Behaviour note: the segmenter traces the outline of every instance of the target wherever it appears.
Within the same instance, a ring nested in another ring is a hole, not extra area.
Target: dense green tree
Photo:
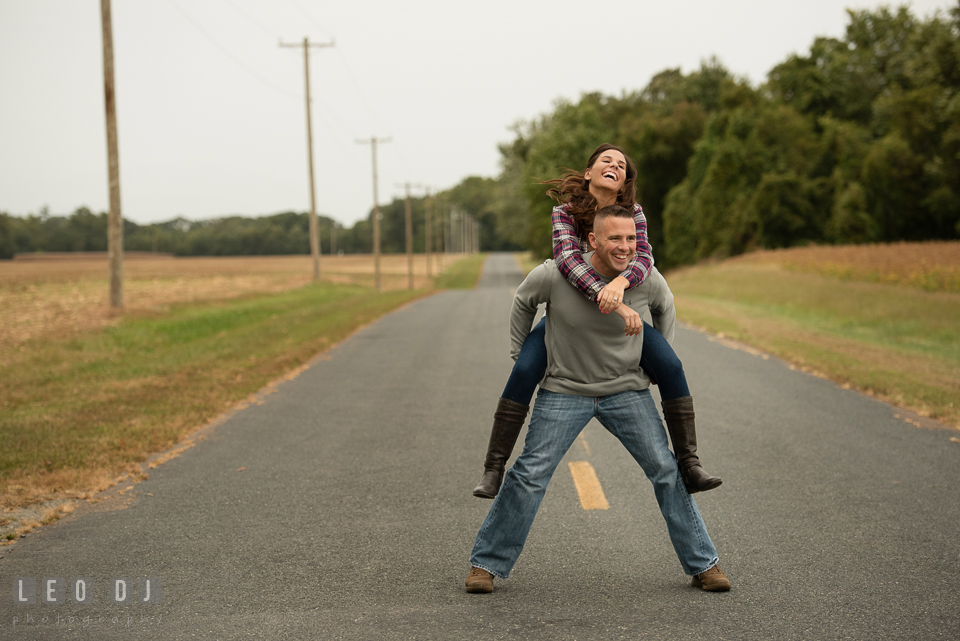
[[[711,119],[689,163],[686,177],[669,195],[664,221],[669,260],[684,262],[742,252],[755,247],[777,247],[810,242],[859,242],[953,238],[960,234],[960,36],[960,4],[947,16],[937,15],[923,22],[914,18],[907,8],[849,12],[850,22],[844,39],[816,39],[808,56],[793,56],[772,70],[764,87],[752,99],[736,107],[726,104]]]

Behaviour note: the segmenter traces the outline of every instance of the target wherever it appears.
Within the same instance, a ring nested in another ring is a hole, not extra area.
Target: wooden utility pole
[[[411,188],[425,188],[429,197],[429,188],[421,184],[412,184],[408,182],[403,184],[405,188],[405,226],[406,250],[408,261],[408,285],[409,289],[414,289],[414,267],[413,244],[414,233],[413,232],[412,207],[410,199],[411,193]],[[427,203],[425,198],[424,203],[426,208]]]
[[[105,105],[107,138],[109,198],[110,207],[108,218],[108,245],[110,292],[110,304],[112,308],[123,309],[123,225],[121,209],[119,173],[117,125],[116,116],[111,5],[110,0],[101,0],[102,36],[103,44]]]
[[[373,245],[375,277],[375,288],[379,293],[381,289],[380,248],[380,216],[378,200],[377,159],[376,151],[378,142],[390,142],[391,138],[380,138],[372,137],[368,140],[357,140],[357,144],[371,144],[372,154],[373,182],[374,207],[373,220]]]
[[[412,211],[411,213],[410,190],[411,185],[408,181],[405,186],[406,187],[405,208],[405,228],[406,250],[408,266],[408,289],[414,289],[413,252]]]
[[[431,236],[432,232],[431,219],[431,213],[433,200],[428,187],[425,202],[425,255],[427,276],[432,278],[431,253]]]
[[[306,36],[301,44],[287,44],[280,42],[279,47],[284,48],[296,48],[303,47],[305,68],[305,88],[308,153],[308,162],[310,193],[310,208],[309,226],[311,253],[313,264],[313,281],[320,281],[320,247],[319,228],[316,211],[313,157],[311,111],[309,60],[309,47],[319,48],[332,47],[336,43],[332,41],[328,43],[310,43]]]

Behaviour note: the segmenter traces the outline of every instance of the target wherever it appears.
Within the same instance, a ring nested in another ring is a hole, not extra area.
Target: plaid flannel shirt
[[[583,259],[582,254],[591,250],[586,241],[582,241],[577,234],[573,218],[569,213],[570,203],[555,206],[552,213],[553,245],[554,259],[561,274],[590,300],[596,302],[605,284],[590,265]],[[637,234],[637,251],[629,266],[622,274],[629,282],[628,290],[639,286],[646,278],[654,264],[651,247],[648,240],[646,219],[639,204],[634,204],[634,218]]]

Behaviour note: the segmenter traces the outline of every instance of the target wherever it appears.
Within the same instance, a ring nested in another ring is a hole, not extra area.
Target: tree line
[[[671,68],[656,74],[643,89],[618,96],[586,93],[576,102],[561,99],[550,113],[514,125],[512,141],[500,144],[501,170],[497,178],[470,177],[431,198],[411,198],[415,252],[425,247],[425,213],[429,205],[434,221],[449,221],[462,211],[481,223],[480,251],[530,250],[543,258],[551,255],[550,202],[540,181],[558,176],[567,168],[579,169],[599,142],[614,142],[636,161],[638,172],[638,200],[644,208],[657,262],[661,268],[754,250],[814,243],[836,244],[960,238],[960,2],[948,11],[920,20],[906,8],[848,11],[849,21],[843,38],[817,37],[806,55],[792,55],[769,71],[766,81],[756,88],[712,58],[688,75]],[[228,217],[205,221],[174,220],[147,226],[125,221],[125,249],[193,255],[309,254],[308,221],[306,213],[287,212],[258,218]],[[42,214],[19,218],[0,213],[0,258],[31,251],[105,251],[106,215],[80,208],[67,218]],[[367,253],[372,251],[372,211],[348,230],[328,216],[320,216],[322,252]],[[396,198],[382,209],[382,252],[405,251],[404,199]]]
[[[179,256],[227,256],[309,254],[309,213],[290,211],[261,217],[230,216],[207,220],[193,221],[180,217],[165,222],[143,225],[124,219],[124,250],[129,251],[159,252]],[[40,213],[21,217],[0,212],[0,258],[11,258],[18,253],[55,252],[107,252],[107,212],[95,213],[85,206],[66,216],[51,215],[45,207]],[[524,246],[499,234],[500,224],[490,202],[496,191],[496,180],[471,176],[452,189],[430,198],[431,232],[431,251],[443,251],[448,234],[457,231],[457,219],[462,214],[469,214],[479,221],[481,251],[520,251]],[[322,253],[372,253],[372,209],[367,217],[348,228],[326,215],[318,215]],[[406,251],[405,228],[405,199],[397,198],[381,208],[381,250],[385,253],[402,253]],[[410,198],[414,252],[422,253],[425,247],[427,197]]]

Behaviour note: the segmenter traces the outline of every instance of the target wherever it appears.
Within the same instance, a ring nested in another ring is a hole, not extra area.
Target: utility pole
[[[432,232],[431,219],[431,214],[433,199],[430,193],[429,186],[426,193],[425,208],[425,251],[426,269],[428,278],[432,278],[431,253],[431,236]]]
[[[313,264],[313,281],[320,281],[320,248],[319,229],[316,211],[314,177],[312,135],[309,62],[309,47],[322,48],[334,46],[335,42],[311,44],[306,36],[301,44],[291,44],[279,43],[280,48],[297,48],[302,46],[304,51],[306,112],[308,147],[308,162],[310,193],[310,208],[309,226],[311,253]]]
[[[436,233],[436,245],[437,263],[438,267],[437,271],[438,275],[442,273],[446,266],[446,254],[447,248],[445,228],[447,220],[444,214],[446,203],[441,198],[435,213]]]
[[[109,201],[110,205],[108,220],[108,248],[110,291],[110,304],[112,308],[123,309],[123,223],[121,209],[118,152],[118,141],[115,98],[111,4],[109,0],[101,0],[102,36],[103,44],[104,78],[108,166]]]
[[[410,190],[411,185],[408,181],[405,186],[406,187],[405,208],[405,228],[406,250],[408,266],[408,289],[414,289],[413,252],[412,211],[411,213]]]
[[[414,266],[413,243],[414,234],[413,232],[412,209],[410,198],[410,188],[425,189],[427,195],[424,201],[425,210],[429,207],[428,202],[430,188],[422,184],[412,184],[408,182],[403,184],[406,193],[405,202],[406,247],[406,251],[408,260],[408,285],[409,289],[414,289]],[[425,248],[425,259],[429,260],[427,253],[430,240],[426,240],[427,244]],[[426,270],[429,276],[429,265]],[[430,212],[426,212],[427,217]]]
[[[381,289],[380,250],[380,217],[378,201],[377,158],[376,151],[378,142],[390,142],[391,138],[380,138],[372,137],[368,140],[357,140],[357,144],[371,144],[372,154],[373,180],[374,209],[373,218],[373,244],[375,276],[375,288],[379,293]]]

